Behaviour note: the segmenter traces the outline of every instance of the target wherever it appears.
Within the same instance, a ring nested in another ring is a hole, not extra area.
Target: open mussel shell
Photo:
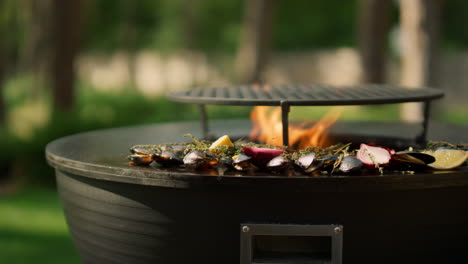
[[[290,159],[285,156],[281,155],[274,158],[267,163],[266,168],[272,171],[279,171],[287,169],[291,166],[292,163]]]
[[[159,152],[157,152],[153,154],[153,159],[159,164],[163,166],[168,167],[177,166],[183,164],[183,160],[173,152],[165,150]]]
[[[316,154],[314,153],[310,153],[303,156],[302,156],[295,161],[295,164],[299,166],[302,170],[308,173],[309,173],[317,169],[323,165],[323,160],[319,159],[316,158]]]
[[[232,164],[235,169],[241,171],[247,171],[256,170],[259,168],[252,163],[252,158],[243,153],[242,153],[238,155],[233,157],[233,159]]]
[[[143,166],[147,166],[153,162],[153,157],[152,155],[138,154],[133,154],[128,156],[128,159],[136,165]]]
[[[426,165],[435,162],[435,158],[431,155],[424,153],[413,151],[401,151],[395,153],[392,158],[395,162],[411,164],[418,165]]]
[[[340,172],[352,174],[350,173],[354,173],[361,172],[361,167],[362,169],[363,164],[360,160],[353,156],[345,156],[342,160],[338,168]]]
[[[205,151],[195,150],[190,152],[183,158],[183,162],[185,166],[191,168],[195,169],[199,169],[210,168],[217,165],[218,164],[218,160],[217,156],[212,153],[208,151]]]
[[[130,148],[130,152],[133,154],[144,155],[149,155],[153,154],[154,150],[155,149],[151,146],[140,145],[136,145]]]
[[[186,145],[166,145],[161,147],[161,150],[165,151],[169,151],[177,155],[181,155],[185,150],[186,149]]]

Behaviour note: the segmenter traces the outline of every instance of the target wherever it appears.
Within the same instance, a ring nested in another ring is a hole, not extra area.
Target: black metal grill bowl
[[[58,186],[68,224],[81,258],[88,263],[239,263],[241,237],[239,228],[241,223],[274,224],[343,225],[343,263],[465,263],[468,259],[468,226],[468,169],[463,169],[435,173],[427,172],[408,175],[308,177],[289,178],[279,175],[214,176],[200,172],[163,171],[152,168],[129,167],[125,157],[130,146],[136,144],[155,144],[182,140],[180,136],[188,132],[201,136],[200,128],[193,122],[111,129],[79,134],[56,140],[48,145],[46,151],[48,162],[55,167]],[[339,132],[353,131],[356,126],[374,136],[386,131],[402,135],[414,129],[404,124],[342,124]],[[429,131],[429,139],[468,142],[466,128],[433,124]],[[250,129],[247,121],[231,122],[213,122],[213,134],[246,135]]]

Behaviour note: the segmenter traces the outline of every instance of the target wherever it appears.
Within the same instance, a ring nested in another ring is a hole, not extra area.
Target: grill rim
[[[280,192],[287,186],[298,191],[311,192],[355,192],[364,191],[368,192],[438,188],[454,186],[468,186],[468,170],[448,171],[442,171],[438,173],[419,173],[411,175],[340,176],[312,177],[308,176],[290,177],[280,176],[273,174],[267,176],[257,175],[233,176],[229,175],[223,176],[216,176],[195,172],[184,172],[155,170],[146,168],[114,166],[86,160],[86,153],[75,158],[67,146],[86,141],[86,138],[99,136],[118,146],[126,151],[123,143],[116,144],[114,139],[131,131],[139,139],[138,133],[141,129],[148,128],[156,130],[167,131],[163,126],[169,126],[172,130],[174,123],[165,124],[116,128],[99,130],[77,134],[58,139],[48,144],[46,148],[46,158],[49,164],[57,170],[69,174],[74,174],[86,177],[108,181],[183,189],[204,189],[233,188],[248,191],[268,190]],[[187,127],[193,127],[194,122],[186,122]],[[122,162],[126,163],[123,155]],[[106,142],[101,142],[104,146]]]
[[[345,105],[363,105],[405,103],[406,102],[425,102],[444,97],[444,92],[439,89],[429,87],[419,88],[412,88],[392,85],[374,84],[367,84],[348,86],[338,86],[314,84],[274,85],[262,87],[270,87],[267,89],[262,89],[260,85],[250,85],[229,86],[219,87],[197,88],[189,90],[168,93],[166,96],[169,100],[182,103],[224,105],[255,106],[279,106],[282,102],[287,101],[290,106],[322,106]],[[373,96],[366,97],[361,95],[369,91],[374,92]],[[319,96],[328,98],[317,99],[310,95],[315,92]],[[345,95],[337,95],[335,91],[340,91],[346,93]],[[298,89],[309,94],[309,95],[298,93]]]

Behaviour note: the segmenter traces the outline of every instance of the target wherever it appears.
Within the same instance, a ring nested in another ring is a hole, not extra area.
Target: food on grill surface
[[[363,165],[362,161],[357,158],[354,156],[349,155],[344,157],[343,158],[340,164],[339,169],[341,172],[349,174],[362,172],[361,171],[361,169]]]
[[[458,149],[454,149],[438,148],[440,149],[424,151],[425,153],[435,157],[435,162],[427,165],[433,168],[441,170],[448,169],[453,169],[460,166],[465,163],[468,157],[468,151]]]
[[[392,154],[394,154],[394,150],[390,150],[387,148],[379,146],[373,146],[365,144],[360,144],[360,148],[357,152],[356,156],[364,165],[372,167],[376,167],[389,164],[392,157]]]
[[[241,151],[251,158],[254,165],[261,168],[265,168],[269,161],[270,161],[274,158],[282,154],[286,154],[287,152],[283,150],[267,148],[251,147],[243,147]]]
[[[209,150],[215,153],[219,153],[218,154],[222,151],[218,150],[218,147],[223,146],[230,147],[234,147],[234,145],[230,139],[228,135],[225,135],[219,138],[210,145]]]
[[[237,171],[251,173],[260,171],[290,175],[330,175],[334,174],[353,175],[363,174],[363,172],[372,173],[387,171],[393,171],[407,173],[418,170],[427,170],[436,169],[443,170],[454,169],[465,164],[468,158],[467,144],[454,145],[446,142],[430,142],[425,149],[417,151],[411,148],[407,150],[397,152],[384,146],[378,146],[371,144],[361,144],[359,149],[351,149],[351,144],[337,144],[325,148],[312,146],[296,151],[265,144],[258,144],[251,142],[232,142],[229,136],[225,135],[213,142],[198,139],[190,135],[186,135],[193,141],[184,143],[172,143],[157,145],[135,145],[129,149],[132,154],[128,157],[131,165],[143,166],[172,167],[195,170],[216,169],[221,176],[227,171]]]

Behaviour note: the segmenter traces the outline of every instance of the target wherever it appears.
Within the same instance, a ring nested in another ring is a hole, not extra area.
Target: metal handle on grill
[[[240,232],[241,234],[241,241],[240,264],[271,263],[318,263],[341,264],[342,258],[343,225],[303,225],[281,224],[250,224],[241,224]]]

